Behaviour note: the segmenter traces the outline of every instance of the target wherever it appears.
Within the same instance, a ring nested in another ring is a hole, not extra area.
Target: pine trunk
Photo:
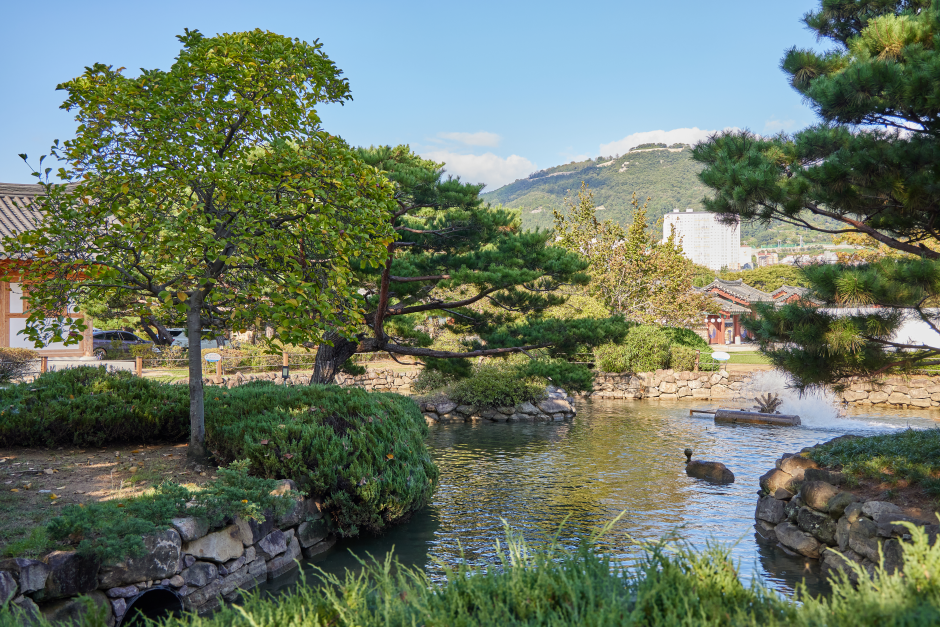
[[[329,340],[334,344],[331,346],[321,342],[316,355],[313,375],[310,384],[331,384],[345,362],[356,353],[358,342],[350,341],[332,332],[325,339]]]
[[[205,445],[204,400],[203,373],[201,347],[201,320],[200,313],[202,304],[198,289],[190,299],[189,308],[187,316],[189,381],[191,434],[188,455],[191,459],[203,461],[207,458],[207,451]]]

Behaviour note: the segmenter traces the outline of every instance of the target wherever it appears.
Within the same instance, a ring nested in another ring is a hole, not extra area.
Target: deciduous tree
[[[673,233],[662,243],[650,233],[645,204],[640,206],[635,193],[632,200],[633,220],[627,230],[610,220],[598,221],[592,193],[583,182],[576,199],[567,199],[565,212],[555,211],[555,244],[583,257],[589,262],[591,276],[590,291],[606,304],[612,314],[621,314],[637,322],[687,327],[712,307],[711,302],[693,288],[696,271],[693,263],[683,255],[681,245]]]
[[[353,278],[353,265],[381,268],[394,235],[386,216],[395,209],[390,183],[349,149],[343,141],[322,129],[316,106],[350,99],[349,85],[317,41],[311,44],[259,30],[207,37],[193,30],[180,37],[183,48],[170,70],[143,70],[133,78],[109,65],[97,64],[59,87],[68,94],[62,108],[75,112],[79,128],[74,138],[54,147],[53,154],[66,162],[58,176],[74,185],[50,183],[50,168],[35,174],[45,181],[46,194],[36,202],[44,217],[39,229],[3,243],[10,256],[33,259],[27,277],[37,280],[30,289],[30,327],[35,339],[48,330],[56,339],[68,336],[75,322],[59,315],[67,303],[125,293],[177,310],[186,320],[190,345],[198,348],[203,327],[248,327],[258,318],[274,322],[280,342],[321,341],[325,329],[341,334],[355,331],[364,311]],[[204,455],[202,362],[199,350],[190,350],[189,362],[192,435],[190,454]]]

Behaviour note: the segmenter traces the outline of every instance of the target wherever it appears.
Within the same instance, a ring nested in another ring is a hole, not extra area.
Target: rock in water
[[[733,483],[735,480],[734,474],[723,464],[719,462],[709,462],[696,460],[689,462],[686,466],[686,472],[689,476],[717,483]]]

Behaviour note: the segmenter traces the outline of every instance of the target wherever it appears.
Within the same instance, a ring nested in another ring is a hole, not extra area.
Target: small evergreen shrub
[[[285,513],[295,498],[299,498],[301,494],[288,491],[276,496],[270,493],[276,488],[276,481],[247,475],[248,462],[236,462],[225,468],[219,468],[218,477],[195,491],[172,482],[165,482],[147,494],[135,498],[106,501],[84,505],[70,505],[65,507],[61,514],[50,521],[46,529],[51,540],[72,545],[79,554],[99,557],[104,564],[117,562],[144,554],[143,537],[170,528],[172,518],[190,516],[205,517],[211,527],[221,526],[225,519],[234,516],[261,522],[265,520],[264,511],[273,512],[275,516]]]
[[[545,394],[545,386],[526,374],[525,364],[502,359],[486,361],[473,367],[471,375],[454,383],[448,390],[448,395],[451,400],[460,404],[471,405],[478,408],[511,407],[521,403],[541,400]]]
[[[667,335],[673,345],[680,345],[694,349],[707,350],[709,346],[706,340],[692,330],[683,328],[673,327],[663,327],[662,329]]]
[[[438,470],[431,460],[424,438],[429,431],[415,401],[396,394],[367,392],[361,389],[332,386],[278,386],[265,382],[254,382],[231,389],[208,388],[206,394],[206,422],[207,444],[217,461],[225,463],[241,459],[250,460],[252,474],[272,478],[290,478],[296,482],[299,489],[323,500],[341,534],[351,536],[365,530],[378,534],[388,526],[402,521],[429,502],[438,478]]]
[[[595,366],[603,372],[630,372],[634,373],[647,372],[669,367],[671,342],[669,336],[662,328],[650,325],[640,325],[630,329],[621,345],[609,344],[599,347],[595,352]]]
[[[44,373],[31,384],[20,383],[0,391],[0,446],[51,446],[61,444],[84,446],[96,446],[115,441],[184,441],[189,435],[189,409],[188,389],[184,386],[172,386],[136,376],[129,372],[109,372],[104,366],[70,368]]]

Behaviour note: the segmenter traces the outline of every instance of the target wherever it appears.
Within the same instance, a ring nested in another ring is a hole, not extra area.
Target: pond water
[[[334,549],[312,561],[320,568],[338,574],[359,564],[351,554],[383,556],[393,547],[401,563],[423,567],[436,577],[442,574],[440,563],[456,564],[462,557],[476,564],[495,563],[495,541],[505,537],[503,520],[535,545],[552,537],[567,516],[568,520],[559,537],[570,546],[625,510],[626,514],[602,541],[607,551],[629,565],[639,554],[634,540],[655,540],[675,531],[698,548],[713,540],[731,545],[743,579],[762,578],[771,587],[788,595],[800,580],[820,590],[816,569],[803,559],[791,558],[758,540],[753,527],[759,476],[768,471],[779,456],[848,433],[865,435],[910,427],[923,428],[940,425],[940,413],[849,409],[840,417],[830,400],[791,397],[782,410],[802,414],[803,427],[716,426],[710,417],[690,416],[689,409],[713,409],[718,403],[596,400],[578,401],[578,416],[570,422],[540,423],[469,423],[431,426],[428,443],[440,471],[440,482],[430,506],[384,536],[340,541]],[[684,448],[694,448],[693,458],[724,462],[737,476],[734,484],[721,486],[688,477],[684,471]],[[296,573],[268,585],[273,591],[293,584]]]

